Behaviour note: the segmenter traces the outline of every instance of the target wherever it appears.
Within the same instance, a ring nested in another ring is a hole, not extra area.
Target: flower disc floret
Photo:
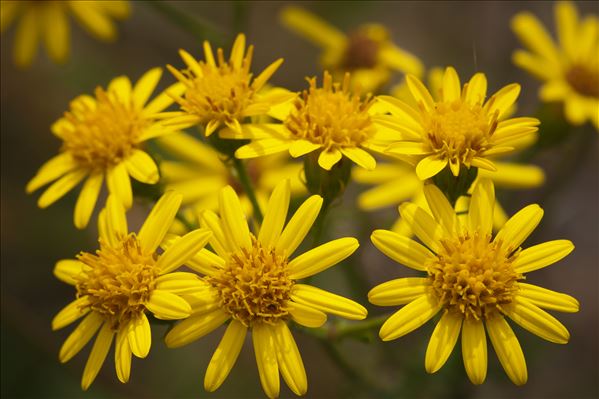
[[[159,276],[159,270],[156,266],[156,259],[154,254],[144,252],[137,237],[134,233],[130,233],[113,246],[100,239],[100,249],[94,254],[83,252],[76,258],[88,267],[83,269],[82,274],[76,277],[77,281],[77,297],[88,297],[90,309],[104,316],[111,327],[115,331],[145,311],[145,305],[148,301],[156,285],[155,279]]]
[[[491,236],[476,233],[441,240],[440,250],[427,266],[427,270],[433,291],[436,297],[443,306],[450,311],[461,314],[466,318],[485,319],[491,316],[504,305],[511,303],[514,295],[518,288],[516,281],[522,279],[522,275],[514,270],[512,263],[516,255],[507,256],[504,250],[499,243],[491,241]]]
[[[226,265],[220,273],[208,278],[208,282],[218,291],[223,308],[236,320],[240,321],[244,326],[249,327],[258,322],[265,322],[273,325],[280,320],[286,320],[289,315],[288,303],[294,282],[289,276],[286,258],[271,248],[264,248],[258,240],[252,236],[252,247],[248,249],[244,248],[232,255]]]
[[[575,90],[582,96],[591,97],[599,100],[599,71],[584,64],[574,64],[566,71],[565,76],[566,80],[570,85]]]

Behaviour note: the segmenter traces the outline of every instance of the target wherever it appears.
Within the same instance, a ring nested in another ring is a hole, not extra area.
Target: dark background
[[[86,394],[80,390],[80,379],[91,344],[65,366],[58,363],[58,349],[73,327],[54,332],[49,328],[52,317],[73,298],[73,289],[55,279],[51,272],[56,261],[96,247],[96,224],[78,232],[71,222],[76,190],[45,211],[36,208],[38,193],[27,196],[23,187],[45,161],[56,154],[60,144],[48,128],[68,107],[68,102],[80,93],[91,93],[97,85],[106,86],[110,79],[123,73],[135,81],[152,66],[182,65],[176,51],[182,47],[200,59],[202,37],[196,37],[144,2],[133,2],[131,18],[119,24],[119,40],[112,44],[98,43],[73,22],[71,28],[71,58],[64,66],[52,64],[42,50],[30,70],[17,70],[12,63],[13,27],[2,36],[1,63],[1,337],[1,397],[81,398],[130,397],[262,397],[252,346],[247,342],[231,375],[218,391],[210,395],[203,390],[203,374],[222,333],[222,328],[187,347],[168,351],[161,342],[165,326],[152,326],[154,345],[147,360],[134,359],[131,380],[126,386],[117,381],[111,352],[95,383]],[[556,314],[571,332],[571,343],[562,346],[549,343],[515,326],[527,360],[530,381],[523,387],[512,386],[489,345],[489,373],[484,386],[472,387],[463,370],[459,344],[443,370],[431,376],[424,372],[424,354],[433,322],[401,339],[384,344],[375,339],[371,344],[349,340],[341,344],[352,364],[364,375],[403,398],[463,397],[480,398],[589,398],[598,396],[598,182],[598,157],[597,134],[589,125],[569,131],[566,141],[532,159],[547,171],[547,185],[541,189],[501,194],[509,214],[535,201],[545,208],[545,218],[527,245],[560,238],[572,239],[577,249],[560,263],[528,275],[529,282],[574,295],[582,305],[578,314]],[[454,65],[464,81],[477,71],[486,72],[491,92],[513,81],[523,84],[518,115],[533,115],[538,107],[536,92],[540,85],[511,63],[510,53],[520,46],[509,28],[509,19],[520,10],[530,10],[553,30],[553,4],[549,2],[512,2],[302,2],[304,6],[345,31],[365,22],[381,22],[389,28],[397,44],[421,58],[427,67]],[[286,2],[174,2],[170,4],[194,18],[204,19],[225,34],[221,36],[227,55],[237,26],[244,28],[250,42],[256,46],[252,71],[258,72],[279,56],[286,60],[271,82],[295,90],[305,87],[304,76],[320,75],[317,58],[321,51],[278,24],[277,15]],[[410,273],[378,253],[368,239],[369,232],[396,217],[395,209],[356,217],[354,198],[360,187],[351,187],[343,206],[331,213],[329,238],[357,234],[362,246],[347,265],[366,275],[366,288]],[[361,388],[339,371],[314,338],[294,331],[307,371],[309,383],[308,398],[381,397],[372,390]],[[314,279],[318,286],[352,296],[339,266]],[[597,13],[597,3],[578,2],[579,10]],[[170,74],[164,73],[162,87],[174,81]],[[372,316],[388,310],[369,306]],[[289,398],[293,394],[284,387],[280,396]],[[353,297],[366,305],[366,298]],[[145,217],[146,208],[136,213]]]

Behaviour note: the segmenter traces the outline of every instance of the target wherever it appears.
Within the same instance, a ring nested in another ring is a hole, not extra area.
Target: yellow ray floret
[[[284,59],[278,59],[267,67],[254,79],[250,70],[253,53],[253,46],[246,47],[245,35],[239,34],[234,42],[229,60],[225,60],[223,50],[218,48],[215,59],[210,42],[204,41],[205,61],[198,61],[184,50],[180,50],[180,54],[188,69],[180,70],[168,65],[169,70],[185,87],[184,92],[173,97],[180,107],[180,111],[165,113],[159,116],[166,119],[165,124],[176,127],[180,129],[196,125],[204,126],[206,136],[210,136],[215,130],[224,125],[237,130],[241,121],[247,117],[266,114],[272,105],[290,98],[292,94],[282,89],[270,90],[266,93],[259,92],[282,63]]]
[[[405,305],[384,323],[379,334],[384,341],[396,339],[418,328],[441,311],[442,316],[433,332],[426,352],[425,367],[430,374],[443,367],[461,334],[463,362],[468,376],[474,384],[482,384],[486,378],[487,365],[486,330],[501,364],[509,377],[517,386],[527,382],[527,369],[522,349],[505,316],[534,334],[552,342],[564,344],[569,341],[569,332],[561,323],[541,308],[566,312],[578,312],[579,303],[570,296],[523,282],[525,273],[551,265],[568,255],[575,248],[569,240],[556,240],[522,249],[522,244],[540,222],[544,211],[537,205],[527,206],[510,218],[496,235],[492,235],[494,192],[493,184],[488,180],[482,179],[475,188],[466,217],[458,217],[441,191],[435,185],[425,185],[424,192],[432,215],[414,204],[406,203],[400,207],[400,213],[409,224],[421,243],[391,231],[375,230],[371,237],[373,244],[388,257],[406,266],[426,273],[425,277],[396,279],[374,287],[369,293],[370,303],[383,306]]]
[[[45,163],[27,185],[26,191],[30,193],[52,182],[38,200],[38,206],[45,208],[62,197],[83,180],[84,184],[75,206],[74,217],[75,226],[80,229],[86,227],[93,211],[104,180],[110,193],[115,195],[126,208],[131,207],[132,197],[130,177],[147,184],[156,184],[159,179],[158,169],[154,161],[143,149],[143,142],[170,132],[154,119],[153,115],[169,106],[172,102],[170,95],[181,91],[180,84],[175,84],[152,100],[148,101],[160,79],[163,71],[159,68],[148,70],[132,88],[130,80],[124,76],[113,79],[106,89],[98,87],[95,92],[95,96],[81,95],[71,102],[69,111],[52,126],[52,131],[62,142],[60,153]]]
[[[262,225],[256,235],[251,233],[236,193],[230,186],[221,190],[219,198],[220,217],[210,211],[205,211],[200,224],[213,232],[210,244],[214,251],[202,250],[188,262],[189,267],[205,275],[203,281],[208,287],[194,293],[193,315],[175,326],[165,338],[168,347],[181,347],[209,333],[230,319],[229,325],[207,369],[204,384],[206,390],[214,391],[223,383],[236,361],[248,331],[251,331],[256,360],[262,386],[267,396],[273,398],[279,395],[279,373],[293,392],[300,396],[307,392],[307,379],[302,359],[288,325],[291,320],[305,327],[319,327],[327,321],[327,313],[355,320],[365,319],[367,312],[364,307],[353,301],[306,284],[295,281],[316,274],[349,257],[359,247],[356,238],[347,237],[331,241],[293,258],[292,256],[309,231],[319,212],[323,201],[319,195],[307,199],[285,225],[290,198],[290,182],[286,179],[276,187],[271,195]],[[179,239],[175,238],[165,245],[177,245]]]
[[[274,118],[280,120],[283,124],[267,123],[243,124],[239,130],[224,129],[219,133],[222,138],[251,139],[252,142],[238,149],[234,155],[238,158],[255,158],[286,151],[294,158],[318,151],[318,163],[324,169],[329,170],[345,156],[355,163],[366,169],[375,169],[376,159],[365,150],[381,152],[393,141],[400,137],[397,133],[383,126],[376,126],[371,116],[377,112],[372,106],[374,102],[370,96],[363,97],[349,88],[349,73],[341,83],[334,83],[332,76],[325,71],[322,87],[318,87],[316,78],[309,79],[310,88],[304,91],[296,98],[273,108],[269,114]]]
[[[351,72],[351,83],[354,88],[360,88],[366,92],[375,91],[383,86],[390,79],[392,72],[408,73],[420,76],[423,70],[422,64],[418,58],[394,44],[387,29],[379,24],[365,24],[358,27],[347,35],[317,16],[299,7],[291,6],[282,9],[281,20],[284,25],[322,49],[321,63],[324,69],[330,71],[336,79],[341,79],[346,72]]]
[[[54,272],[57,278],[75,287],[77,292],[77,299],[61,310],[52,321],[53,330],[62,328],[83,317],[83,319],[66,340],[60,349],[59,358],[63,363],[75,356],[92,338],[99,331],[84,370],[81,384],[83,390],[88,389],[97,375],[115,339],[115,365],[117,376],[123,384],[129,380],[132,355],[143,358],[148,355],[151,344],[151,333],[147,313],[159,319],[172,320],[187,318],[192,312],[192,307],[184,298],[185,294],[201,290],[207,286],[195,273],[173,272],[200,251],[213,234],[207,229],[198,229],[187,234],[160,255],[157,250],[174,218],[181,202],[181,195],[169,191],[157,202],[138,233],[128,233],[125,209],[115,196],[110,196],[106,207],[99,215],[100,247],[95,253],[81,252],[74,260],[62,260],[57,263]]]
[[[111,41],[116,38],[116,27],[111,19],[124,19],[128,17],[130,12],[130,6],[128,1],[121,0],[99,1],[82,0],[59,1],[23,1],[1,0],[0,5],[0,29],[2,33],[12,24],[13,20],[18,19],[13,54],[15,64],[20,67],[26,67],[31,64],[37,52],[39,42],[43,41],[48,54],[53,61],[59,63],[64,63],[69,56],[70,44],[70,33],[69,16],[74,17],[87,32],[99,40]]]
[[[416,105],[414,106],[389,96],[379,96],[378,101],[392,114],[377,117],[376,122],[395,130],[402,135],[402,139],[389,147],[386,152],[392,155],[401,157],[415,165],[418,177],[423,180],[433,177],[448,166],[455,177],[462,167],[470,168],[475,167],[495,171],[496,167],[490,158],[500,154],[507,154],[522,145],[522,139],[534,135],[540,122],[534,118],[525,117],[504,119],[520,93],[520,87],[517,83],[505,86],[487,99],[487,81],[484,74],[478,72],[462,87],[455,68],[448,67],[444,73],[440,95],[436,101],[429,91],[419,79],[411,75],[407,76],[407,85]]]
[[[558,41],[555,42],[537,18],[529,12],[521,12],[512,19],[512,29],[516,34],[528,51],[518,50],[513,53],[513,62],[543,82],[538,95],[544,102],[563,102],[566,119],[572,124],[579,125],[589,120],[599,132],[599,20],[596,15],[589,15],[583,19],[579,17],[575,5],[571,2],[556,2],[554,7]]]

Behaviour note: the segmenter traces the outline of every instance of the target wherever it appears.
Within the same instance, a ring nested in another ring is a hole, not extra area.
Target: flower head
[[[230,184],[238,194],[245,213],[249,215],[252,211],[252,205],[239,183],[234,168],[224,162],[224,156],[199,140],[185,133],[178,133],[161,137],[157,140],[158,144],[170,154],[175,156],[176,160],[164,159],[160,164],[161,177],[165,184],[166,189],[173,189],[183,195],[183,202],[194,215],[200,214],[204,209],[218,210],[218,191]],[[305,188],[301,180],[302,168],[301,164],[288,162],[288,158],[282,154],[276,154],[267,157],[255,159],[247,163],[248,175],[252,182],[258,202],[263,210],[266,207],[269,195],[277,184],[286,178],[290,179],[292,195],[304,192]]]
[[[408,87],[417,105],[415,107],[389,96],[379,96],[378,99],[387,106],[392,115],[379,117],[378,121],[396,130],[403,135],[403,139],[391,145],[387,150],[389,154],[399,156],[416,164],[416,173],[421,180],[435,176],[448,165],[453,175],[458,176],[462,167],[470,168],[474,167],[491,170],[496,169],[489,157],[511,152],[520,144],[523,137],[532,135],[537,131],[538,119],[523,117],[503,120],[518,96],[521,88],[518,84],[510,84],[501,89],[486,100],[487,82],[484,74],[478,72],[462,88],[455,68],[449,67],[445,71],[439,100],[435,100],[420,80],[410,74],[407,78]]]
[[[281,58],[268,66],[261,74],[254,78],[250,70],[253,52],[253,46],[249,46],[246,53],[244,34],[239,34],[234,42],[229,61],[225,60],[223,50],[219,48],[215,58],[209,41],[204,42],[205,61],[198,61],[184,50],[180,50],[180,54],[188,69],[180,71],[169,65],[168,69],[185,87],[185,91],[179,96],[174,97],[181,110],[177,112],[167,113],[162,116],[168,119],[165,124],[182,128],[200,124],[205,127],[205,135],[209,136],[222,125],[237,129],[240,122],[247,117],[265,114],[273,104],[290,97],[287,92],[269,90],[270,95],[259,93],[270,78],[283,62]]]
[[[385,306],[406,305],[388,319],[381,328],[379,335],[385,341],[396,339],[418,328],[441,311],[442,315],[431,337],[426,353],[425,365],[428,372],[432,373],[440,369],[450,355],[461,332],[463,360],[469,379],[476,384],[482,384],[486,376],[487,354],[485,328],[502,365],[511,380],[519,386],[527,382],[527,369],[522,349],[505,316],[529,331],[549,341],[564,344],[569,340],[569,332],[560,322],[541,308],[566,312],[578,312],[579,303],[570,296],[523,282],[525,273],[551,265],[569,254],[575,248],[569,240],[554,240],[523,249],[521,245],[540,222],[544,211],[537,205],[527,206],[508,220],[496,236],[492,236],[494,189],[490,180],[481,180],[475,188],[467,215],[459,218],[440,190],[433,185],[425,185],[424,192],[433,216],[418,206],[408,203],[401,205],[400,211],[422,243],[386,230],[375,230],[371,237],[375,246],[393,260],[416,270],[426,272],[426,277],[399,278],[382,284],[369,291],[370,303]]]
[[[116,29],[111,19],[126,19],[130,12],[129,2],[122,0],[100,1],[79,0],[63,1],[24,1],[2,0],[0,4],[0,10],[2,15],[0,29],[3,33],[16,18],[20,18],[16,34],[13,54],[15,65],[22,67],[26,67],[30,65],[35,57],[40,39],[44,42],[49,56],[57,63],[65,62],[69,54],[69,25],[68,18],[71,14],[87,31],[99,40],[110,41],[116,39]]]
[[[219,193],[220,217],[210,211],[204,211],[201,222],[202,226],[211,229],[214,233],[209,243],[215,252],[204,249],[188,262],[188,266],[204,275],[205,288],[197,293],[198,299],[192,316],[175,326],[166,336],[166,343],[170,348],[183,346],[207,334],[229,320],[229,325],[207,369],[204,384],[207,391],[214,391],[222,384],[236,361],[248,330],[252,331],[252,339],[262,386],[268,397],[277,397],[279,393],[279,371],[294,394],[303,395],[307,389],[306,375],[300,354],[288,326],[290,320],[306,327],[318,327],[326,322],[326,312],[350,319],[364,319],[367,313],[365,308],[353,301],[306,284],[300,284],[297,280],[313,275],[336,264],[351,255],[358,247],[357,239],[347,237],[331,241],[291,259],[292,255],[308,233],[320,210],[323,199],[313,195],[303,203],[285,226],[290,197],[289,181],[287,179],[276,187],[269,201],[263,224],[255,236],[250,231],[234,188],[226,187]]]
[[[84,184],[76,204],[74,215],[74,223],[77,228],[84,228],[88,223],[94,208],[104,179],[106,179],[109,193],[114,194],[126,208],[131,207],[132,199],[130,176],[143,183],[154,184],[159,180],[158,168],[153,160],[142,148],[142,142],[169,132],[153,119],[152,115],[168,107],[173,102],[165,92],[148,103],[149,98],[161,77],[162,69],[156,68],[149,71],[132,87],[128,78],[124,76],[113,79],[106,89],[98,87],[95,92],[95,98],[84,94],[71,102],[69,111],[52,126],[52,131],[62,142],[60,153],[45,163],[25,188],[30,193],[51,182],[55,181],[42,195],[38,201],[38,206],[45,208],[59,199],[85,179]],[[180,85],[172,85],[166,92],[178,92]]]
[[[283,124],[259,123],[241,125],[241,130],[224,129],[219,135],[224,138],[252,139],[252,142],[238,149],[234,155],[238,158],[254,158],[288,150],[292,157],[299,157],[319,150],[318,163],[324,169],[329,170],[345,156],[357,164],[367,169],[375,169],[376,161],[365,149],[382,151],[392,139],[397,139],[397,134],[375,124],[371,116],[377,111],[372,107],[373,99],[369,96],[363,97],[349,88],[349,73],[341,83],[334,83],[331,75],[325,71],[322,87],[318,87],[316,77],[308,79],[310,87],[293,100],[273,108],[269,114]]]
[[[576,8],[572,2],[556,2],[554,7],[557,32],[559,42],[555,43],[537,18],[529,12],[521,12],[512,19],[512,28],[528,51],[518,50],[513,53],[513,62],[544,82],[539,93],[541,100],[548,102],[563,102],[566,119],[572,124],[580,125],[589,119],[599,131],[599,60],[599,20],[596,15],[590,15],[580,20]]]
[[[210,230],[200,229],[191,232],[181,238],[166,251],[158,255],[157,250],[176,214],[181,202],[181,196],[171,191],[165,194],[157,203],[137,234],[128,232],[124,206],[113,196],[109,197],[106,208],[99,215],[100,247],[95,253],[81,252],[75,260],[62,260],[57,263],[54,272],[57,278],[75,287],[77,299],[61,310],[52,321],[53,330],[60,329],[84,317],[66,340],[60,350],[59,359],[64,363],[77,354],[99,330],[83,374],[82,387],[86,391],[97,375],[116,336],[115,365],[118,378],[123,384],[129,380],[132,354],[143,359],[148,355],[151,344],[151,332],[147,316],[148,312],[160,319],[171,320],[186,318],[191,314],[191,307],[185,296],[204,287],[196,274],[174,271],[204,247],[211,235]]]
[[[423,68],[421,62],[413,55],[398,47],[392,42],[388,30],[380,24],[369,24],[361,25],[347,35],[315,15],[299,7],[289,6],[284,9],[281,15],[282,22],[290,29],[323,49],[321,63],[324,69],[331,71],[336,79],[341,79],[347,71],[351,73],[353,87],[359,87],[366,92],[375,91],[385,84],[389,79],[393,71],[413,74],[420,76]]]

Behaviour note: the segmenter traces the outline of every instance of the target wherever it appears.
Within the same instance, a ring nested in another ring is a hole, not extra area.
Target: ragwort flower
[[[252,142],[239,148],[234,155],[238,158],[254,158],[289,150],[290,155],[296,158],[319,150],[318,163],[323,169],[329,170],[345,156],[365,169],[374,169],[377,161],[365,149],[381,152],[394,140],[398,139],[398,133],[383,126],[376,125],[372,117],[377,111],[370,96],[363,97],[349,88],[349,74],[346,74],[342,84],[334,83],[331,75],[325,71],[322,87],[317,87],[317,82],[315,77],[308,80],[310,87],[294,99],[272,108],[269,115],[283,123],[255,123],[242,125],[239,130],[224,129],[219,133],[222,138],[252,139]]]
[[[537,226],[544,213],[537,204],[527,206],[510,218],[499,232],[493,237],[492,232],[494,189],[490,180],[481,180],[475,188],[468,213],[464,218],[458,217],[440,190],[434,185],[426,185],[424,191],[434,218],[422,208],[410,203],[402,204],[400,211],[422,243],[386,230],[375,230],[371,238],[375,246],[392,259],[413,269],[427,273],[427,277],[413,277],[391,280],[372,289],[369,293],[370,303],[383,306],[405,305],[384,323],[378,335],[385,341],[396,339],[416,329],[442,311],[441,317],[430,339],[425,358],[425,369],[432,374],[441,368],[450,355],[461,332],[462,352],[465,369],[471,381],[476,385],[484,382],[487,369],[487,351],[486,330],[499,359],[509,378],[518,386],[527,382],[527,368],[521,347],[505,316],[534,334],[551,342],[565,344],[569,339],[569,331],[557,320],[541,308],[566,312],[578,312],[579,303],[570,296],[524,282],[524,274],[553,264],[569,254],[575,248],[569,240],[554,240],[523,249],[521,245]]]
[[[77,228],[81,229],[87,226],[105,178],[109,193],[114,194],[127,209],[132,205],[132,193],[130,176],[143,183],[154,184],[159,180],[158,168],[153,160],[142,148],[143,142],[170,132],[154,119],[153,115],[163,110],[172,103],[171,95],[181,89],[180,85],[175,84],[148,103],[149,98],[159,81],[162,74],[161,68],[154,68],[144,74],[133,88],[129,79],[124,76],[117,77],[110,82],[107,89],[96,88],[94,97],[87,95],[81,95],[71,102],[69,111],[52,126],[52,131],[62,142],[60,153],[45,163],[27,185],[26,191],[30,193],[51,182],[55,181],[41,196],[38,201],[38,207],[45,208],[58,200],[85,179],[74,210],[74,223]]]
[[[212,233],[205,229],[194,230],[183,237],[162,254],[156,252],[175,216],[181,202],[181,196],[171,191],[166,193],[156,204],[137,234],[128,232],[125,210],[120,202],[113,196],[109,197],[106,208],[99,215],[100,249],[93,253],[81,252],[75,260],[62,260],[57,263],[54,272],[55,276],[62,281],[75,287],[77,291],[77,299],[61,310],[52,321],[53,331],[62,328],[84,317],[60,348],[59,358],[62,363],[67,362],[81,350],[99,330],[84,370],[81,384],[85,391],[96,378],[115,337],[115,368],[119,380],[124,383],[129,380],[132,354],[143,359],[148,355],[151,344],[150,326],[146,313],[150,313],[159,319],[174,320],[186,318],[191,314],[191,307],[184,295],[202,289],[202,282],[196,274],[174,271],[204,247]]]
[[[253,46],[249,46],[246,53],[246,42],[245,35],[239,34],[234,42],[229,61],[225,60],[223,50],[219,48],[215,59],[210,42],[204,41],[205,61],[198,61],[183,49],[178,52],[188,68],[180,71],[168,64],[167,69],[185,86],[185,90],[181,95],[174,96],[175,101],[179,104],[181,111],[165,113],[162,117],[167,119],[164,123],[181,129],[196,125],[202,125],[205,129],[205,135],[209,136],[220,127],[224,125],[237,130],[241,121],[247,117],[265,115],[271,106],[290,97],[290,93],[285,90],[269,90],[265,93],[259,92],[282,63],[284,59],[279,59],[271,64],[255,78],[250,71],[253,52]]]
[[[288,325],[289,319],[308,328],[318,327],[325,323],[328,313],[351,319],[365,319],[367,312],[365,308],[353,301],[306,284],[300,284],[296,280],[311,276],[338,263],[352,254],[359,247],[356,238],[345,237],[329,242],[290,259],[307,234],[319,213],[323,200],[317,195],[309,197],[299,208],[284,228],[290,197],[289,180],[278,185],[270,198],[263,223],[256,237],[250,232],[237,195],[230,186],[220,191],[220,217],[207,210],[202,216],[202,226],[211,229],[213,233],[210,244],[216,253],[204,249],[187,263],[189,267],[205,275],[203,290],[199,291],[197,305],[193,308],[194,314],[171,329],[165,338],[168,347],[180,347],[198,339],[230,320],[225,333],[209,364],[204,381],[205,390],[214,391],[223,383],[237,359],[247,332],[251,331],[255,354],[262,387],[269,398],[278,397],[280,387],[279,372],[294,393],[304,395],[307,389],[307,379],[302,359]]]
[[[331,71],[336,79],[341,79],[346,72],[351,72],[353,88],[359,87],[366,92],[375,91],[386,83],[390,78],[393,71],[412,74],[420,76],[423,70],[422,63],[415,56],[396,46],[391,40],[388,30],[380,24],[367,24],[360,26],[354,31],[347,35],[337,29],[315,15],[299,7],[289,6],[282,11],[281,20],[287,27],[323,49],[321,60],[323,69]]]
[[[387,96],[376,97],[386,105],[391,115],[376,116],[377,122],[395,130],[402,135],[403,139],[391,145],[386,152],[416,165],[416,172],[419,178],[423,180],[433,177],[444,169],[448,164],[453,175],[458,176],[462,167],[470,168],[475,167],[493,171],[497,168],[489,157],[512,152],[521,144],[523,139],[534,134],[538,130],[537,126],[540,122],[535,118],[525,117],[504,119],[521,91],[519,84],[510,84],[501,89],[485,101],[487,93],[487,82],[484,74],[478,72],[462,88],[458,76],[454,68],[448,67],[445,71],[439,100],[436,101],[421,81],[413,75],[407,75],[408,87],[417,105],[411,106],[400,100]]]
[[[528,12],[521,12],[512,19],[512,29],[529,51],[517,50],[513,55],[513,62],[544,82],[539,93],[541,100],[548,102],[563,102],[566,119],[572,124],[580,125],[589,119],[599,131],[599,20],[596,15],[589,15],[583,20],[579,20],[576,8],[571,2],[557,2],[554,7],[557,32],[559,43],[555,43],[536,17]]]
[[[22,67],[28,67],[35,57],[40,39],[43,40],[49,56],[54,61],[58,63],[65,62],[69,54],[70,28],[68,20],[69,15],[75,17],[83,28],[99,40],[110,41],[116,39],[116,29],[111,19],[126,19],[130,12],[129,2],[121,0],[108,0],[94,1],[90,0],[48,1],[21,1],[3,0],[0,3],[0,31],[4,32],[11,24],[14,19],[20,17],[16,33],[13,53],[15,65]]]

